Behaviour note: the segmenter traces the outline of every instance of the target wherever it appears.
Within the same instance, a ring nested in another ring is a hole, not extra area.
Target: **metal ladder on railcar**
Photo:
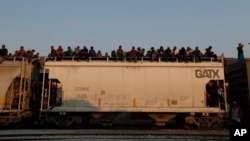
[[[41,96],[41,102],[39,116],[39,120],[47,120],[48,114],[48,112],[44,110],[47,110],[49,107],[49,101],[51,100],[47,99],[47,104],[46,104],[44,109],[44,105],[44,99],[45,101],[44,96],[45,98],[44,93],[45,89],[44,88],[45,74],[45,70],[43,69],[43,84]],[[40,60],[40,62],[41,68],[44,68],[45,61],[46,59],[45,57],[41,57]],[[48,95],[47,96],[48,98]]]

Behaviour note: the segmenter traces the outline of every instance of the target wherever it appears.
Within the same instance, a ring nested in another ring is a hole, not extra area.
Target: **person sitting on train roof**
[[[78,47],[75,47],[73,54],[75,56],[79,56],[80,52],[80,46],[76,46]]]
[[[175,47],[174,45],[172,52],[172,57],[174,58],[178,58],[179,52],[176,45]]]
[[[124,57],[124,52],[121,45],[119,45],[118,49],[116,51],[116,60],[118,60],[118,58],[122,58],[122,60],[123,60],[125,56]]]
[[[186,50],[183,46],[179,51],[178,57],[179,61],[180,62],[181,62],[186,59]]]
[[[155,47],[151,47],[150,56],[152,60],[153,61],[154,61],[156,56],[157,56],[157,51],[153,48]]]
[[[79,60],[83,59],[83,56],[87,61],[88,59],[88,54],[89,56],[87,45],[86,47],[84,44],[83,49],[80,50],[79,56]]]
[[[8,54],[8,50],[5,45],[2,45],[2,48],[0,50],[0,57],[1,55],[4,59]]]
[[[148,50],[146,53],[145,57],[151,57],[151,50]]]
[[[97,54],[96,56],[100,58],[101,57],[103,57],[102,54],[101,50],[99,50],[98,49]]]
[[[35,50],[33,49],[28,49],[25,54],[26,57],[33,57],[33,56],[35,52]]]
[[[194,51],[193,52],[194,57],[195,61],[200,61],[201,62],[202,61],[202,57],[203,55],[201,51],[200,51],[198,46],[196,46]]]
[[[132,48],[129,53],[130,57],[130,61],[131,63],[133,59],[136,63],[137,61],[137,49],[136,51],[134,46],[132,46]]]
[[[31,60],[34,56],[34,54],[35,50],[33,49],[28,49],[25,54],[25,57],[27,57],[29,62],[31,62]]]
[[[62,46],[60,44],[57,49],[56,55],[58,60],[61,60],[64,54],[64,51]]]
[[[18,51],[17,49],[13,55],[13,57],[18,57]]]
[[[191,61],[193,61],[193,52],[192,48],[188,47],[187,46],[186,53],[186,58],[184,59]]]
[[[144,55],[145,49],[140,47],[138,47],[137,50],[137,56],[140,57],[144,57]]]
[[[106,57],[110,58],[109,54],[106,52],[104,56],[104,57],[108,58]]]
[[[57,53],[56,48],[55,50],[54,46],[51,46],[51,50],[48,56],[50,58],[56,57]]]
[[[210,47],[206,48],[206,52],[204,53],[204,57],[215,58],[213,59],[217,60],[217,56],[212,50],[212,46],[208,46]]]
[[[165,55],[165,60],[168,61],[169,61],[172,55],[172,51],[169,46],[168,46],[164,53]]]
[[[93,46],[91,46],[89,52],[89,57],[96,57],[96,52]]]
[[[17,57],[24,57],[25,56],[25,52],[26,52],[23,46],[21,46],[17,53]]]
[[[112,58],[116,58],[116,51],[114,50],[111,51],[111,56]]]
[[[158,54],[157,52],[158,56],[159,57],[164,57],[164,47],[163,46],[159,46],[161,47],[157,50]]]
[[[5,46],[6,45],[2,45],[2,48],[0,50],[0,63],[2,63],[2,61],[6,58],[8,54],[8,51]]]
[[[70,46],[67,47],[67,52],[66,50],[64,54],[67,56],[72,56],[74,52]]]

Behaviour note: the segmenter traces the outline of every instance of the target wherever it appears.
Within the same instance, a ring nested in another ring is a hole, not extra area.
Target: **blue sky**
[[[245,44],[244,51],[245,57],[250,57],[250,22],[249,14],[250,14],[250,0],[0,0],[0,44],[5,44],[11,54],[21,46],[23,46],[27,49],[34,49],[42,55],[47,55],[50,51],[50,45],[56,46],[62,45],[65,50],[69,45],[73,48],[79,44],[82,48],[84,44],[89,47],[93,45],[96,50],[100,50],[104,53],[116,49],[119,45],[123,46],[124,50],[130,50],[132,46],[145,48],[147,51],[152,46],[158,49],[162,44],[165,48],[168,46],[172,48],[176,45],[178,48],[185,47],[189,47],[194,48],[198,45],[203,53],[207,47],[211,45],[215,53],[219,55],[223,52],[226,57],[237,57],[237,52],[236,48],[239,42]]]

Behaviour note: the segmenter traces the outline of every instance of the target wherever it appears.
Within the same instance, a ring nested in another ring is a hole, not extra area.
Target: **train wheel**
[[[71,125],[71,128],[77,129],[81,129],[88,126],[89,120],[88,115],[84,115],[83,117],[82,115],[82,120],[78,122]]]
[[[192,124],[187,123],[186,120],[186,118],[189,116],[181,115],[183,116],[178,116],[177,119],[178,124],[183,128],[186,129],[191,130],[189,129],[194,129],[194,125]]]
[[[211,127],[214,129],[219,130],[217,129],[222,129],[223,127],[223,123],[222,118],[218,116],[214,116],[214,118],[213,123]]]
[[[82,127],[88,127],[89,123],[89,116],[88,115],[84,115],[83,117],[82,115]]]
[[[25,121],[22,117],[19,121],[12,123],[9,124],[10,127],[14,129],[21,129],[25,127]]]

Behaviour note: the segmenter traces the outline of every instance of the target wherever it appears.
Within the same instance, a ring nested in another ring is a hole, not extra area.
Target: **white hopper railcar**
[[[208,128],[220,128],[222,125],[227,112],[227,107],[224,77],[224,70],[223,61],[183,62],[166,62],[159,60],[154,62],[140,59],[136,62],[110,60],[109,58],[99,59],[95,60],[93,59],[78,62],[72,59],[62,61],[48,60],[43,63],[43,68],[42,72],[43,76],[41,95],[40,117],[46,119],[48,123],[52,123],[61,126],[69,126],[73,124],[87,123],[90,118],[98,119],[105,124],[111,124],[113,119],[121,113],[143,113],[155,121],[155,125],[162,126],[171,119],[175,119],[186,127],[192,127],[194,126]],[[219,95],[217,105],[209,105],[208,103],[211,95],[208,92],[206,88],[210,81],[214,82],[215,88]]]

